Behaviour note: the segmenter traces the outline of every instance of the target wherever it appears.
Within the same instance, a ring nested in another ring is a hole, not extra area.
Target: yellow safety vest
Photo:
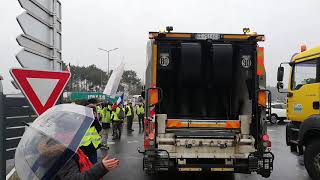
[[[94,126],[90,128],[91,130],[91,141],[96,149],[98,148],[98,147],[101,143],[101,137],[95,127]]]
[[[132,110],[130,106],[128,105],[125,107],[128,108],[128,111],[126,115],[128,118],[128,116],[132,116]]]
[[[80,146],[89,146],[91,142],[91,135],[90,128],[89,128],[86,133],[84,137],[83,137],[81,141]]]
[[[146,113],[144,111],[144,107],[143,106],[139,107],[141,106],[137,106],[137,113],[138,115]]]
[[[117,106],[116,111],[112,111],[113,120],[116,121],[120,121],[119,116],[118,116],[120,112],[120,108],[118,107]]]
[[[97,106],[96,109],[98,113],[101,113],[103,109],[99,106]]]
[[[80,146],[89,146],[91,143],[92,142],[95,148],[97,148],[101,142],[101,137],[94,126],[93,126],[91,127],[90,127],[87,131],[80,144]]]
[[[106,123],[110,123],[111,121],[111,114],[110,110],[106,107],[102,110],[102,114],[101,112],[102,116],[102,118],[101,122]]]

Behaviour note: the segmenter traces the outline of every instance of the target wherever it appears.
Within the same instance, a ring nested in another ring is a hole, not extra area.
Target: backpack
[[[119,116],[118,114],[119,119],[124,119],[125,117],[125,111],[124,113],[123,108],[120,108]]]

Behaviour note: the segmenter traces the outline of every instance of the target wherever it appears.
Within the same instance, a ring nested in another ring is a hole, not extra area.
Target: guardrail
[[[3,92],[0,92],[0,179],[5,179],[6,175],[6,161],[14,158],[16,149],[18,145],[25,130],[25,126],[24,123],[32,123],[37,116],[32,108],[29,103],[23,95],[4,95]]]

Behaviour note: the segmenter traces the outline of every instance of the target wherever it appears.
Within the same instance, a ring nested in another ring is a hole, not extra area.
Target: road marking
[[[124,159],[141,159],[141,157],[129,156],[127,157],[121,158]]]
[[[6,175],[6,180],[9,180],[14,173],[15,172],[15,168],[14,168],[8,173],[10,174]]]
[[[112,145],[116,143],[113,141],[108,141],[107,143],[108,145]]]
[[[277,130],[268,129],[268,131],[273,132]]]
[[[128,141],[128,144],[135,143],[139,143],[139,141],[135,140],[133,141]]]

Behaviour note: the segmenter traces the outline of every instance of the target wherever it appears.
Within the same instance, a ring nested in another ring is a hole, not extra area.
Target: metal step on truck
[[[273,169],[274,156],[271,152],[271,144],[266,127],[266,111],[270,106],[271,93],[266,90],[266,77],[264,65],[264,49],[257,44],[264,39],[264,35],[259,35],[244,27],[244,34],[192,33],[180,33],[172,32],[173,27],[167,27],[166,31],[149,33],[149,40],[147,44],[147,56],[146,83],[144,93],[146,109],[144,143],[144,150],[139,150],[143,155],[143,168],[148,173],[154,173],[162,171],[199,172],[216,172],[249,173],[256,172],[264,177],[269,177]]]

